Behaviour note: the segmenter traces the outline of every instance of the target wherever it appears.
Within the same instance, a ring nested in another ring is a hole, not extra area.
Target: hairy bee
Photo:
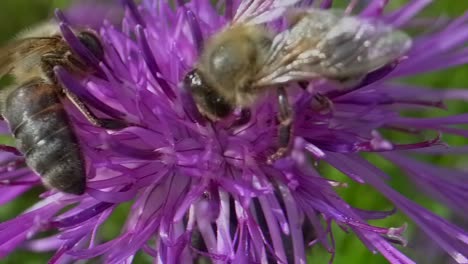
[[[51,23],[46,23],[20,35],[18,39],[12,41],[0,50],[0,77],[10,74],[14,77],[14,84],[4,88],[0,91],[0,108],[2,117],[6,120],[15,139],[18,150],[23,154],[29,167],[42,177],[44,184],[63,192],[80,195],[84,193],[86,188],[86,177],[84,161],[78,140],[63,105],[62,100],[67,97],[87,118],[93,124],[104,127],[111,126],[109,120],[97,118],[77,97],[59,84],[53,70],[54,66],[61,66],[78,77],[93,73],[89,66],[73,52],[60,33],[58,25]],[[76,31],[78,40],[101,61],[105,53],[97,35],[89,30]]]
[[[277,152],[270,157],[270,162],[280,157],[287,151],[291,137],[291,125],[293,118],[285,89],[287,83],[326,79],[343,83],[351,83],[362,79],[366,74],[398,59],[410,48],[411,40],[406,34],[380,22],[347,15],[341,11],[333,10],[284,8],[298,1],[285,1],[279,0],[266,2],[259,0],[246,0],[241,5],[232,22],[225,28],[207,40],[201,55],[193,70],[189,71],[184,79],[184,87],[191,92],[200,112],[210,119],[215,120],[228,116],[237,107],[243,108],[252,106],[261,95],[273,88],[277,90],[279,107],[279,147]],[[289,19],[288,29],[278,33],[268,30],[264,24],[285,14]]]

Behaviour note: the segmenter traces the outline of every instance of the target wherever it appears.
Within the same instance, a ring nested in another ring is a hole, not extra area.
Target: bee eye
[[[90,32],[85,31],[81,31],[77,36],[81,43],[87,48],[100,60],[102,60],[104,56],[104,53],[103,48],[100,41],[96,35]]]

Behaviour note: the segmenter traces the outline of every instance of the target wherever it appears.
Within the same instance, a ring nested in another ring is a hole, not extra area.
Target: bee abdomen
[[[20,87],[10,93],[7,98],[3,115],[8,122],[11,130],[16,140],[18,149],[25,155],[28,166],[41,176],[46,185],[67,193],[80,194],[84,193],[86,186],[86,179],[83,158],[78,144],[78,140],[74,132],[56,89],[53,85],[40,82],[31,82]]]

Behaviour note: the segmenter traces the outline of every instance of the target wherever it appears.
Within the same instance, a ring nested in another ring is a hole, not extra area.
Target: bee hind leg
[[[275,153],[269,156],[267,160],[267,164],[271,164],[276,160],[282,158],[288,152],[290,148],[293,129],[293,122],[294,118],[292,110],[288,100],[286,91],[285,91],[284,87],[278,87],[277,90],[277,96],[279,108],[278,117],[279,121],[278,134],[278,147]]]
[[[5,111],[6,100],[8,95],[12,90],[16,88],[16,87],[12,85],[3,88],[0,91],[0,121],[6,121],[3,115]],[[21,152],[15,147],[4,144],[0,144],[0,151],[8,152],[13,154],[17,156],[22,156]]]
[[[100,118],[95,115],[76,95],[65,89],[63,91],[68,99],[72,102],[75,107],[80,111],[89,122],[98,127],[99,127],[111,130],[119,130],[130,126],[132,125],[123,120],[106,118]]]
[[[86,74],[86,66],[74,57],[70,52],[67,52],[63,55],[57,55],[53,53],[49,53],[42,55],[41,59],[43,72],[44,71],[49,79],[54,83],[58,83],[58,81],[53,70],[54,67],[59,65],[71,70],[71,71],[76,72],[83,74]],[[62,87],[63,91],[66,96],[77,108],[86,118],[89,122],[98,127],[113,130],[120,130],[131,125],[122,120],[114,119],[100,118],[95,115],[77,96],[66,89],[67,88]]]

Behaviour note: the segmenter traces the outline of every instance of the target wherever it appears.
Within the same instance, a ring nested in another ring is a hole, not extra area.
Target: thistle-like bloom
[[[172,7],[165,1],[145,0],[138,6],[129,0],[124,2],[125,14],[120,28],[105,22],[99,30],[107,57],[101,62],[83,53],[83,48],[70,29],[70,20],[58,13],[62,33],[72,48],[98,71],[83,81],[56,67],[57,77],[63,85],[78,95],[90,106],[108,116],[126,120],[133,125],[120,131],[108,131],[92,126],[73,107],[69,108],[87,162],[88,186],[86,194],[78,197],[50,191],[43,193],[37,203],[19,216],[0,224],[0,253],[2,257],[20,247],[36,251],[57,251],[50,263],[58,263],[63,260],[101,258],[104,263],[130,263],[139,250],[154,258],[156,263],[191,263],[201,258],[211,259],[215,263],[306,263],[306,248],[321,243],[333,256],[335,247],[331,225],[336,224],[344,230],[353,232],[371,251],[381,253],[390,263],[415,263],[397,249],[406,243],[402,235],[405,227],[379,227],[368,224],[368,220],[385,218],[394,212],[369,211],[350,206],[334,190],[347,184],[331,181],[321,174],[321,164],[328,164],[347,175],[350,181],[371,185],[391,202],[458,263],[468,263],[468,233],[410,200],[389,186],[390,177],[360,154],[366,152],[385,159],[401,169],[415,188],[446,204],[465,220],[468,216],[468,175],[466,171],[439,167],[414,159],[415,154],[449,154],[468,153],[467,147],[447,147],[437,134],[445,133],[468,137],[468,130],[455,126],[468,122],[467,114],[447,115],[430,118],[405,117],[401,111],[441,108],[444,100],[467,100],[468,92],[453,89],[437,90],[395,83],[395,78],[406,77],[467,63],[468,15],[449,21],[424,22],[429,29],[414,37],[413,48],[399,61],[370,74],[352,90],[336,90],[326,83],[316,84],[314,91],[299,91],[290,95],[296,118],[294,122],[294,146],[290,154],[270,166],[264,160],[277,146],[277,108],[274,98],[267,98],[255,107],[249,123],[239,127],[220,122],[201,122],[189,97],[179,85],[184,75],[194,64],[205,39],[225,26],[241,4],[238,0],[221,1],[214,7],[209,0],[195,0]],[[23,166],[22,158],[9,153],[1,153],[1,205],[9,202],[40,183],[38,176]],[[391,12],[383,13],[387,0],[374,0],[355,13],[362,17],[381,20],[398,28],[421,25],[413,19],[430,1],[415,0]],[[121,203],[132,203],[120,235],[106,241],[100,235],[102,226]],[[405,132],[409,139],[415,139],[423,132],[432,131],[435,139],[410,143],[393,142],[380,135],[387,131]],[[254,2],[249,8],[265,8],[298,1],[264,0],[246,1],[242,4]],[[330,100],[330,108],[313,107],[317,90]],[[330,8],[332,0],[323,0],[320,8]],[[305,0],[294,5],[308,6],[313,1]]]

